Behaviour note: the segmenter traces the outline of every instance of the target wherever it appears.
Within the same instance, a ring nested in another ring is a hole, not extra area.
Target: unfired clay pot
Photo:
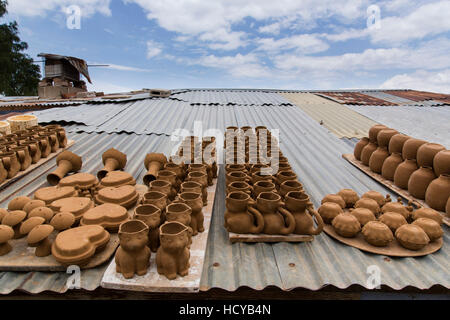
[[[443,230],[439,223],[432,219],[424,218],[420,218],[416,220],[411,224],[421,227],[429,237],[431,242],[435,241],[443,236]]]
[[[322,199],[321,204],[323,204],[327,202],[333,202],[338,204],[342,209],[346,208],[346,204],[345,201],[342,196],[335,194],[328,194]]]
[[[384,125],[379,124],[372,126],[369,130],[369,138],[371,142],[375,142],[377,141],[377,137],[379,132],[384,129],[389,129]]]
[[[439,177],[431,182],[426,190],[425,199],[426,203],[432,208],[439,211],[445,211],[446,204],[450,196],[450,174],[441,174]]]
[[[317,235],[322,232],[324,223],[319,213],[315,211],[313,205],[310,201],[308,195],[303,192],[296,191],[292,191],[286,194],[285,201],[285,206],[287,210],[291,213],[294,218],[295,222],[295,228],[293,232],[294,234],[313,235]],[[314,224],[313,215],[317,222],[317,226],[318,227],[314,228]]]
[[[401,226],[405,224],[407,224],[407,222],[405,218],[402,214],[395,212],[385,212],[387,213],[383,213],[379,218],[379,222],[380,221],[385,224],[390,228],[393,233]]]
[[[318,212],[321,216],[324,222],[328,224],[330,224],[337,215],[343,212],[343,211],[342,207],[338,204],[334,202],[325,202],[319,207]]]
[[[436,177],[432,168],[430,167],[422,167],[412,173],[408,182],[408,192],[416,198],[421,199],[425,199],[425,194],[427,189],[429,185]]]
[[[148,238],[148,228],[146,224],[139,220],[131,220],[122,224],[119,229],[119,233],[120,245],[115,255],[116,268],[116,272],[121,273],[127,279],[132,278],[135,274],[142,276],[146,274],[150,264],[150,258],[151,254],[150,250],[147,246]]]
[[[398,134],[398,131],[397,131],[393,129],[384,129],[380,131],[379,131],[377,135],[377,142],[379,147],[388,148],[390,140],[394,135]]]
[[[25,170],[31,165],[32,161],[32,159],[27,146],[18,146],[16,147],[10,148],[10,150],[16,153],[18,161],[20,164],[20,171],[24,171]]]
[[[167,170],[162,170],[158,171],[157,179],[160,180],[164,180],[170,182],[174,192],[178,192],[180,187],[181,181],[180,181],[175,173],[171,171]]]
[[[33,164],[38,162],[41,158],[41,150],[39,146],[39,143],[35,141],[25,141],[20,143],[21,146],[26,146],[31,157],[32,161]]]
[[[377,217],[380,211],[380,207],[377,201],[373,199],[369,198],[362,198],[356,202],[354,206],[356,208],[365,208],[371,210],[374,215]]]
[[[231,183],[228,186],[227,193],[238,191],[244,192],[251,196],[253,191],[253,187],[249,185],[249,184],[245,182],[236,181]],[[274,186],[273,186],[274,188],[276,187]]]
[[[21,167],[21,165],[18,160],[15,152],[7,151],[9,152],[2,152],[0,155],[3,166],[7,173],[7,177],[8,179],[14,177],[19,171]]]
[[[39,136],[44,137],[48,139],[48,146],[50,147],[51,151],[51,153],[58,151],[59,147],[59,142],[57,136],[54,132],[48,132],[42,131],[44,132],[38,132]]]
[[[171,162],[165,163],[164,170],[166,170],[174,172],[179,180],[183,180],[185,177],[186,172],[185,172],[183,164],[178,164]]]
[[[410,224],[405,224],[400,227],[396,230],[395,235],[399,243],[404,247],[411,250],[420,250],[430,242],[430,240],[428,236],[422,228],[416,225]]]
[[[377,201],[378,204],[381,208],[385,203],[390,202],[391,202],[391,198],[389,194],[385,195],[387,196],[385,197],[379,192],[372,190],[366,192],[360,197],[363,198],[369,198],[374,200]]]
[[[264,226],[264,220],[260,212],[252,207],[254,203],[249,194],[237,191],[229,193],[226,198],[225,225],[223,226],[230,232],[242,234],[255,233],[253,234],[262,233]]]
[[[202,194],[203,206],[206,206],[207,204],[207,193],[204,193],[203,190],[204,189],[202,185],[198,182],[194,181],[186,181],[181,184],[180,191],[181,193],[186,192],[191,192],[198,193]],[[235,183],[240,183],[238,182],[237,182]]]
[[[406,159],[399,165],[398,166],[394,174],[394,184],[398,187],[403,189],[407,189],[408,187],[408,183],[409,179],[413,172],[417,170],[418,168],[417,163],[415,159]]]
[[[264,226],[263,233],[268,234],[281,234],[285,235],[289,234],[293,232],[295,228],[295,221],[291,213],[282,207],[283,204],[281,200],[281,196],[273,192],[264,192],[259,194],[257,198],[256,204],[256,208],[262,215],[264,219]]]
[[[360,223],[355,216],[349,213],[341,213],[334,218],[332,222],[332,225],[337,233],[340,235],[344,237],[355,237],[360,231],[361,230]]]
[[[121,170],[125,167],[127,160],[127,155],[113,148],[110,148],[102,154],[102,159],[104,166],[104,168],[100,170],[97,174],[98,179],[100,180],[104,178],[108,172],[117,170]]]
[[[65,130],[62,126],[58,125],[46,125],[48,126],[43,127],[49,132],[55,133],[57,137],[59,146],[61,148],[63,148],[67,146],[67,139]]]
[[[402,156],[404,160],[409,159],[417,159],[417,152],[420,146],[427,143],[427,141],[413,138],[410,138],[404,143],[402,151]]]
[[[443,150],[445,150],[445,147],[439,144],[435,143],[426,143],[422,145],[418,148],[417,155],[417,162],[419,166],[428,167],[432,167],[434,158],[437,153]]]
[[[402,214],[405,219],[408,219],[411,214],[412,210],[413,212],[413,208],[409,203],[408,206],[404,206],[402,202],[401,197],[398,197],[397,202],[393,202],[387,203],[381,208],[381,212],[383,213],[390,212],[396,212]]]
[[[387,246],[390,242],[394,240],[393,234],[389,227],[383,223],[379,221],[369,221],[362,229],[362,233],[365,239],[369,244],[380,247]]]
[[[158,180],[158,179],[150,182],[149,187],[149,191],[157,191],[165,194],[171,201],[173,201],[176,195],[176,191],[173,187],[172,189],[172,185],[169,181],[165,180]]]
[[[353,207],[358,200],[359,200],[359,196],[358,195],[354,190],[350,189],[341,189],[337,194],[341,196],[344,200],[346,204],[346,207],[349,208]]]
[[[360,223],[362,228],[366,223],[367,223],[370,221],[375,221],[376,219],[375,215],[374,214],[370,209],[364,208],[360,207],[362,208],[350,209],[350,213],[356,217]]]
[[[420,218],[427,218],[435,220],[437,223],[442,224],[443,222],[443,218],[441,214],[437,211],[431,208],[430,208],[423,207],[419,208],[413,212],[412,213],[412,220],[416,220]]]
[[[372,154],[369,160],[369,166],[370,168],[373,172],[381,174],[384,161],[390,156],[386,147],[378,147]]]
[[[157,206],[150,204],[138,205],[134,210],[134,218],[143,222],[147,225],[148,229],[148,241],[147,245],[152,252],[156,252],[160,244],[159,239],[159,227],[162,223],[161,218],[161,210]]]
[[[157,175],[160,169],[162,169],[165,164],[167,163],[167,159],[165,155],[161,153],[148,153],[144,161],[144,163],[145,167],[148,171],[145,176],[144,175],[143,181],[145,185],[149,185],[150,181],[156,180]]]
[[[359,140],[357,144],[355,145],[354,152],[354,156],[357,160],[361,160],[361,156],[362,150],[369,142],[369,138],[365,137],[363,137],[363,138]]]
[[[198,193],[190,192],[183,192],[178,195],[177,200],[186,204],[192,209],[192,215],[190,228],[191,226],[194,236],[198,234],[198,232],[204,232],[204,218],[202,210],[203,206],[202,195]]]
[[[200,183],[202,186],[202,195],[203,203],[206,204],[207,202],[208,193],[207,189],[208,185],[207,180],[207,175],[202,172],[189,172],[187,176],[186,181],[194,181]],[[236,180],[239,181],[241,180]]]
[[[188,227],[189,235],[189,241],[188,246],[190,247],[192,240],[193,231],[190,226],[192,218],[191,213],[192,215],[192,210],[189,206],[184,203],[172,203],[166,207],[166,221],[170,222],[175,221],[179,222]],[[158,231],[159,233],[159,228]]]
[[[281,171],[276,174],[275,179],[277,189],[279,189],[281,184],[286,181],[296,181],[297,179],[297,175],[291,170],[287,171]]]
[[[410,137],[406,135],[399,133],[393,136],[392,136],[389,142],[389,146],[388,149],[390,154],[395,153],[402,153],[403,146],[404,144]]]
[[[394,177],[395,171],[399,165],[403,162],[403,158],[401,157],[401,153],[392,153],[383,163],[381,171],[381,174],[383,178],[393,181]]]
[[[280,188],[279,192],[283,199],[289,191],[303,191],[303,185],[297,180],[288,180],[280,184]]]
[[[259,195],[260,193],[265,192],[277,192],[275,184],[273,182],[264,180],[263,180],[256,182],[253,186],[253,197],[256,199]]]
[[[439,152],[435,155],[435,156],[433,160],[433,168],[435,172],[436,176],[440,176],[442,174],[450,174],[450,150],[444,150]]]
[[[361,161],[364,165],[368,166],[369,164],[370,158],[372,154],[377,148],[378,147],[376,143],[372,142],[370,142],[362,149],[361,156]]]
[[[56,159],[57,164],[58,168],[47,176],[47,180],[50,185],[57,185],[62,178],[70,172],[76,172],[80,170],[82,166],[82,158],[77,155],[71,152],[66,150],[58,155]]]
[[[0,256],[6,255],[7,254],[12,250],[12,246],[9,242],[9,240],[13,239],[14,235],[14,231],[10,226],[6,225],[0,225]]]

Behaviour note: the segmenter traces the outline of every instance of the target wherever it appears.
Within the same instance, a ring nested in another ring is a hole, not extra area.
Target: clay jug
[[[183,192],[178,195],[175,202],[181,202],[187,204],[192,210],[190,227],[192,228],[193,234],[194,236],[204,231],[204,216],[202,211],[203,205],[202,197],[200,193],[188,192]]]
[[[249,184],[245,182],[236,181],[229,184],[227,192],[229,193],[238,191],[246,193],[251,196],[252,195],[253,187],[249,185]]]
[[[203,206],[206,206],[207,204],[207,196],[206,198],[203,192],[203,187],[200,183],[193,181],[186,181],[181,184],[181,189],[180,191],[181,193],[186,192],[191,192],[198,193],[202,194]]]
[[[56,152],[59,148],[59,142],[56,134],[52,132],[39,132],[39,135],[42,136],[47,137],[48,139],[51,150],[52,153]]]
[[[377,142],[379,147],[383,147],[387,148],[389,145],[390,139],[399,132],[393,129],[384,129],[380,131],[379,131],[377,135]]]
[[[293,180],[297,180],[297,176],[294,171],[289,170],[291,171],[281,171],[276,174],[275,179],[277,189],[279,189],[281,184],[286,181]]]
[[[263,180],[256,182],[253,186],[253,197],[256,198],[258,197],[260,193],[265,192],[277,192],[275,184],[273,182],[265,180]]]
[[[408,187],[408,183],[409,179],[413,172],[417,170],[418,168],[417,164],[415,159],[408,159],[404,161],[397,167],[397,168],[394,174],[394,184],[398,187],[403,189],[407,189]]]
[[[202,172],[192,172],[188,173],[186,181],[192,181],[200,183],[202,186],[202,193],[203,203],[206,203],[207,201],[208,193],[207,189],[208,185],[207,179],[207,175]]]
[[[390,156],[386,147],[378,147],[372,154],[369,160],[369,166],[370,168],[373,172],[381,174],[382,168],[384,161]]]
[[[256,204],[256,208],[262,215],[264,219],[264,226],[263,233],[268,234],[280,234],[285,235],[289,234],[293,232],[295,228],[295,222],[294,218],[291,213],[282,207],[283,203],[281,200],[281,196],[273,192],[261,192],[257,198]]]
[[[48,125],[44,128],[49,132],[55,133],[57,137],[60,149],[61,148],[65,148],[67,145],[67,139],[65,129],[59,125]]]
[[[395,171],[399,165],[403,162],[403,158],[401,157],[401,153],[392,153],[383,163],[382,167],[381,174],[384,178],[393,181],[394,177]]]
[[[427,188],[425,198],[425,202],[432,208],[439,211],[445,211],[446,204],[450,196],[450,174],[441,174],[438,178],[432,181]]]
[[[402,156],[404,160],[409,159],[417,159],[417,152],[420,146],[426,143],[427,143],[427,141],[413,138],[411,138],[406,141],[405,142],[402,149]]]
[[[15,152],[9,151],[7,152],[3,152],[0,156],[4,167],[7,172],[7,178],[9,179],[13,177],[17,174],[20,169],[20,164],[18,160]]]
[[[373,142],[369,142],[362,150],[361,155],[361,161],[364,165],[368,166],[369,164],[370,158],[372,154],[377,148],[377,144]]]
[[[419,166],[424,167],[432,167],[434,158],[437,153],[443,150],[445,150],[445,147],[439,144],[435,143],[425,143],[418,148],[417,155],[417,162]]]
[[[310,201],[309,197],[304,192],[292,191],[286,195],[285,202],[285,206],[288,211],[293,215],[295,222],[295,228],[293,232],[295,234],[312,235],[316,235],[321,233],[323,228],[323,221],[321,217],[318,212],[314,210],[313,205]],[[313,216],[316,218],[317,224],[317,228],[314,228]]]
[[[157,191],[151,191],[144,194],[142,201],[143,204],[152,204],[159,208],[161,211],[161,222],[162,224],[165,220],[165,209],[168,204],[168,199],[167,195],[161,192]]]
[[[430,167],[421,167],[412,173],[408,182],[408,192],[413,196],[419,199],[425,199],[425,194],[427,189],[429,185],[436,177],[432,168]]]
[[[177,177],[177,176],[174,172],[167,170],[163,169],[165,170],[160,170],[157,175],[157,179],[160,180],[164,180],[170,182],[175,192],[178,192],[180,187],[181,182],[180,181]]]
[[[32,161],[32,159],[30,155],[29,150],[27,146],[19,146],[17,147],[11,148],[11,151],[15,152],[18,160],[20,164],[20,171],[24,171],[25,170],[31,165]]]
[[[149,191],[157,191],[166,194],[169,199],[171,201],[175,199],[176,193],[176,189],[172,188],[172,184],[168,181],[164,180],[158,180],[158,179],[150,182],[149,187]]]
[[[143,222],[147,225],[148,229],[148,241],[147,245],[152,252],[156,252],[160,244],[159,241],[159,227],[161,224],[161,210],[157,206],[150,204],[146,204],[144,205],[140,205],[135,208],[134,213],[134,218]]]
[[[363,137],[363,138],[359,140],[357,144],[355,146],[354,151],[354,155],[355,159],[360,160],[361,160],[361,154],[362,150],[369,142],[369,138],[365,137]]]
[[[259,212],[250,206],[254,204],[254,202],[247,193],[241,192],[230,192],[226,198],[225,224],[225,228],[230,232],[242,234],[255,233],[253,234],[261,233],[264,227],[264,220],[260,212]]]
[[[375,143],[377,142],[377,136],[380,131],[384,129],[388,129],[389,128],[384,125],[379,124],[372,126],[369,130],[369,138],[370,142]]]
[[[303,185],[297,180],[288,180],[284,182],[280,185],[280,187],[279,194],[284,198],[288,192],[293,191],[303,191]]]
[[[38,137],[35,137],[34,140],[38,142],[41,152],[41,158],[47,158],[47,157],[51,152],[51,147],[48,136],[42,136],[38,135]]]
[[[440,176],[442,174],[450,174],[450,150],[444,150],[439,152],[435,155],[435,156],[433,160],[433,168],[435,172],[436,176]]]
[[[39,144],[40,143],[36,141],[32,141],[28,140],[29,141],[24,141],[19,144],[22,146],[26,146],[28,149],[28,151],[32,159],[32,162],[33,164],[38,162],[41,158],[41,150]]]

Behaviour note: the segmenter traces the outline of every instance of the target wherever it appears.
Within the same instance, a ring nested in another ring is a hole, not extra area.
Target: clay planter
[[[303,185],[297,180],[288,180],[280,184],[280,188],[279,192],[283,199],[289,191],[303,191]]]
[[[247,173],[246,166],[243,164],[230,164],[225,166],[225,169],[227,173],[234,171],[244,172]]]
[[[417,159],[417,153],[420,146],[427,143],[427,141],[413,138],[409,138],[404,144],[402,150],[402,156],[404,160],[409,159]]]
[[[127,162],[127,155],[113,148],[110,148],[102,154],[102,159],[104,166],[104,168],[100,170],[97,174],[98,179],[100,180],[104,178],[108,172],[119,170],[123,170]]]
[[[416,198],[421,199],[425,199],[425,194],[427,189],[429,185],[436,177],[432,168],[430,167],[422,167],[412,173],[408,182],[408,192]]]
[[[377,142],[379,147],[388,148],[390,140],[394,135],[398,134],[398,131],[397,131],[393,129],[384,129],[380,131],[379,131],[377,135]]]
[[[392,153],[383,163],[381,171],[381,174],[383,178],[393,181],[394,179],[395,171],[399,165],[403,162],[403,158],[401,157],[401,153]]]
[[[187,226],[175,221],[173,222],[167,222],[160,227],[160,239],[161,245],[158,249],[156,256],[157,272],[171,280],[175,279],[177,275],[186,276],[189,272],[189,265],[190,253],[188,248],[189,238],[189,232]]]
[[[369,191],[363,194],[361,198],[369,198],[375,200],[378,204],[381,207],[388,202],[391,202],[391,198],[389,194],[385,195],[387,196],[385,197],[379,192],[372,190]]]
[[[246,193],[250,196],[252,195],[253,191],[253,187],[248,184],[249,183],[236,181],[229,184],[227,189],[227,193],[234,192],[238,191]],[[274,188],[276,187],[274,186],[273,186]]]
[[[48,139],[48,144],[51,150],[51,153],[58,151],[59,147],[59,142],[56,134],[52,132],[39,132],[39,136],[44,137]]]
[[[10,151],[15,152],[19,163],[20,163],[20,171],[24,171],[25,170],[31,165],[32,161],[32,159],[30,155],[29,150],[27,146],[18,146],[16,147],[10,148]]]
[[[62,231],[70,228],[74,225],[75,221],[75,217],[72,213],[68,212],[60,212],[53,216],[53,217],[50,222],[50,223],[54,228],[54,229],[58,231]]]
[[[377,217],[380,211],[380,206],[379,206],[377,201],[370,198],[362,198],[356,202],[354,206],[356,210],[356,208],[365,208],[371,210],[374,215]]]
[[[200,172],[190,172],[187,177],[186,181],[192,181],[200,183],[202,186],[202,193],[203,203],[206,204],[207,202],[208,193],[207,188],[208,184],[207,181],[207,177],[204,173]],[[229,182],[238,181],[242,181],[240,180],[234,180],[232,181]]]
[[[160,244],[159,239],[159,227],[162,223],[161,218],[161,210],[157,206],[150,204],[143,204],[145,205],[140,205],[135,208],[134,213],[134,218],[143,222],[147,225],[148,229],[148,241],[147,245],[152,252],[156,252]]]
[[[227,231],[242,234],[258,234],[262,232],[264,227],[264,220],[260,212],[252,207],[250,206],[254,204],[254,202],[247,193],[239,192],[230,192],[226,198],[225,224],[224,225]]]
[[[386,129],[390,129],[384,125],[377,124],[377,125],[372,126],[369,130],[369,138],[370,142],[376,142],[377,140],[378,133],[382,130]]]
[[[232,171],[226,174],[226,184],[227,186],[231,183],[236,181],[249,183],[251,180],[249,176],[244,172],[236,171]]]
[[[406,135],[399,133],[393,136],[392,136],[389,142],[389,148],[388,146],[389,152],[390,154],[395,153],[402,153],[403,146],[404,144],[410,137]]]
[[[426,143],[422,145],[418,148],[417,155],[417,162],[419,166],[426,167],[432,167],[434,158],[437,153],[443,150],[445,150],[445,147],[439,144],[433,143]]]
[[[213,178],[212,173],[207,167],[205,164],[189,164],[188,168],[188,172],[193,172],[197,171],[205,173],[207,176],[208,185],[210,186],[213,184],[212,181]]]
[[[433,160],[433,168],[435,172],[436,176],[440,176],[442,174],[450,174],[450,150],[444,150],[439,152],[435,155],[435,156]]]
[[[189,206],[184,203],[172,203],[166,207],[166,221],[171,222],[176,221],[188,227],[189,238],[188,247],[190,247],[192,243],[192,239],[193,231],[191,227],[189,227],[191,223],[192,215],[192,210]],[[158,231],[159,233],[159,228]]]
[[[432,219],[424,218],[419,218],[412,223],[412,225],[416,225],[422,228],[430,239],[430,243],[437,240],[443,236],[443,230],[439,223]]]
[[[0,256],[6,255],[7,254],[12,250],[12,246],[9,242],[9,240],[13,239],[14,235],[14,231],[10,226],[4,225],[0,225]]]
[[[119,187],[108,187],[100,189],[96,195],[95,195],[94,199],[97,204],[111,203],[119,205],[124,207],[128,209],[132,208],[139,200],[139,195],[136,190],[135,186],[126,185]]]
[[[71,152],[66,150],[57,156],[56,161],[58,168],[47,176],[47,180],[50,185],[57,185],[64,176],[70,172],[76,172],[80,170],[82,166],[82,158],[77,155]]]
[[[430,240],[428,236],[422,228],[416,225],[410,224],[405,224],[400,227],[396,230],[395,235],[399,243],[404,247],[411,250],[420,250],[430,242]]]
[[[286,181],[293,180],[297,180],[297,175],[292,171],[281,171],[276,174],[275,178],[277,189],[279,189],[281,184]]]
[[[315,211],[313,205],[310,201],[309,197],[305,193],[297,191],[291,191],[286,195],[285,202],[285,206],[287,210],[291,213],[294,218],[295,222],[295,227],[293,231],[294,234],[313,235],[317,235],[322,232],[324,223],[321,217],[317,211]],[[317,226],[318,227],[314,228],[314,224],[313,215],[317,222]]]
[[[425,198],[425,202],[432,208],[439,211],[445,211],[446,204],[450,196],[450,174],[441,174],[439,177],[431,182],[426,190]]]
[[[341,213],[335,217],[332,222],[332,225],[335,231],[340,235],[344,237],[348,237],[349,238],[354,237],[359,233],[361,229],[360,224],[356,217],[349,213]]]
[[[413,212],[412,213],[412,220],[416,220],[420,218],[427,218],[432,219],[441,224],[443,223],[443,218],[441,214],[435,210],[431,208],[428,208],[423,207],[419,208]]]
[[[47,157],[51,152],[51,145],[48,136],[44,136],[38,135],[38,136],[33,139],[33,140],[38,142],[40,150],[41,150],[41,158],[47,158]]]
[[[260,193],[265,192],[277,192],[275,184],[273,182],[264,180],[263,180],[256,182],[253,186],[253,197],[256,199],[259,195]]]
[[[342,189],[336,194],[338,195],[342,197],[342,198],[345,202],[347,208],[352,208],[359,199],[359,197],[358,195],[354,190],[350,189]]]
[[[26,219],[27,215],[28,214],[24,211],[20,210],[15,210],[17,211],[11,211],[4,215],[1,222],[4,225],[10,226],[14,231],[14,235],[13,239],[18,239],[24,236],[24,235],[20,233],[20,229],[22,222]]]
[[[150,181],[156,180],[159,170],[161,170],[166,163],[167,163],[167,159],[165,155],[161,153],[148,153],[144,161],[144,163],[145,167],[148,171],[145,176],[144,175],[143,181],[145,185],[149,185]]]
[[[29,202],[32,200],[29,197],[25,196],[20,196],[11,200],[8,205],[8,210],[10,211],[19,210],[23,210],[24,206]]]
[[[382,247],[386,246],[395,239],[391,230],[388,226],[383,223],[379,221],[369,221],[362,229],[362,233],[366,241],[370,244],[375,246]]]
[[[28,148],[28,153],[29,153],[33,164],[38,162],[41,158],[41,150],[39,146],[39,143],[35,141],[25,141],[20,143],[21,146],[24,146]]]
[[[123,207],[119,205],[108,203],[106,203],[90,209],[84,213],[82,219],[81,217],[80,225],[100,225],[106,229],[110,232],[117,232],[121,224],[129,220],[128,214],[127,210]]]
[[[164,169],[165,170],[171,171],[176,174],[177,177],[180,181],[184,179],[185,177],[185,171],[183,165],[179,165],[172,162],[170,162],[165,164]]]
[[[67,139],[65,129],[59,125],[48,125],[44,127],[48,132],[55,133],[57,137],[60,149],[61,148],[65,148],[67,145]]]
[[[202,184],[199,183],[194,181],[186,181],[181,184],[180,192],[182,193],[185,192],[191,192],[198,193],[202,194],[203,207],[207,205],[207,193],[204,193]]]
[[[177,176],[174,172],[167,170],[161,170],[158,172],[157,179],[160,180],[164,180],[170,182],[173,189],[173,192],[178,192],[180,188],[181,181],[177,178]]]
[[[75,217],[76,221],[80,220],[85,212],[94,207],[94,203],[89,198],[79,197],[71,197],[67,198],[63,198],[52,202],[49,206],[53,211],[58,212],[68,212],[72,213]]]
[[[102,178],[98,186],[99,188],[108,187],[118,187],[126,185],[136,186],[136,181],[131,174],[128,173],[123,171],[111,171],[106,174],[106,176]]]
[[[417,164],[415,159],[407,159],[399,165],[398,166],[394,174],[394,184],[398,187],[403,189],[407,189],[408,187],[408,183],[409,179],[413,172],[417,170],[418,168]]]
[[[332,202],[338,204],[342,209],[346,208],[346,203],[342,196],[335,194],[328,194],[322,199],[321,204],[324,204],[328,202]]]
[[[355,159],[360,160],[361,160],[361,156],[362,150],[369,142],[369,138],[365,137],[363,137],[363,138],[359,140],[357,144],[355,146],[354,151],[354,155]]]
[[[369,209],[359,207],[361,208],[351,209],[350,208],[350,213],[356,217],[360,223],[362,228],[365,224],[366,224],[371,221],[375,221],[376,219],[376,217],[373,212]]]
[[[378,147],[372,154],[369,159],[369,166],[370,168],[373,172],[381,174],[384,161],[390,156],[386,147]]]
[[[406,219],[408,219],[411,214],[412,210],[413,212],[413,208],[411,205],[405,206],[404,206],[402,202],[401,197],[399,197],[397,202],[391,202],[386,204],[381,208],[381,212],[384,213],[391,212],[395,212],[400,214]]]
[[[172,188],[172,184],[168,181],[164,180],[153,180],[149,185],[149,191],[157,191],[165,194],[172,202],[175,198],[176,194],[176,189]]]
[[[194,236],[201,232],[205,231],[203,226],[204,218],[202,210],[203,206],[202,195],[198,193],[190,192],[183,192],[178,195],[177,200],[188,205],[192,210],[190,227],[192,228],[193,234]]]
[[[393,233],[401,226],[405,224],[407,224],[407,222],[405,218],[402,214],[395,212],[386,212],[380,216],[379,221],[383,223],[389,227]]]
[[[75,188],[71,186],[63,187],[55,186],[51,186],[53,187],[46,187],[38,189],[34,194],[34,199],[44,201],[46,206],[47,205],[48,205],[54,201],[59,199],[78,196],[78,193]]]
[[[285,235],[290,234],[294,231],[295,227],[295,222],[294,218],[291,213],[282,207],[283,203],[281,200],[281,196],[273,192],[264,192],[259,194],[256,201],[256,208],[262,215],[264,219],[264,226],[263,233],[268,234],[280,234]]]
[[[15,176],[18,172],[20,170],[21,166],[18,160],[15,152],[11,152],[9,151],[7,152],[2,152],[0,156],[3,166],[6,171],[7,175],[8,180],[9,179]],[[4,172],[2,172],[2,177],[4,176]]]
[[[155,191],[152,191],[145,193],[142,202],[144,204],[150,204],[154,205],[160,209],[161,211],[161,219],[163,223],[165,220],[165,209],[168,204],[168,199],[167,195],[161,192]]]

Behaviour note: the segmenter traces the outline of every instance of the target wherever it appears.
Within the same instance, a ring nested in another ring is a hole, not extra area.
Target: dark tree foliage
[[[8,23],[0,24],[0,94],[8,96],[37,95],[37,88],[40,77],[40,69],[38,65],[33,64],[33,59],[28,55],[22,52],[28,48],[27,42],[20,41],[18,29],[18,25],[16,21]],[[7,4],[7,0],[0,0],[0,19],[8,12],[6,8]]]

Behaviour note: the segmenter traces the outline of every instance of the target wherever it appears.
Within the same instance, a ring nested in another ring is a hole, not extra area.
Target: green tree
[[[37,95],[37,89],[40,76],[40,69],[38,65],[33,64],[33,59],[28,55],[22,52],[28,48],[28,44],[20,40],[19,36],[18,25],[16,21],[8,23],[0,24],[0,94],[10,96],[33,95]],[[0,0],[0,19],[7,13],[7,0]]]

